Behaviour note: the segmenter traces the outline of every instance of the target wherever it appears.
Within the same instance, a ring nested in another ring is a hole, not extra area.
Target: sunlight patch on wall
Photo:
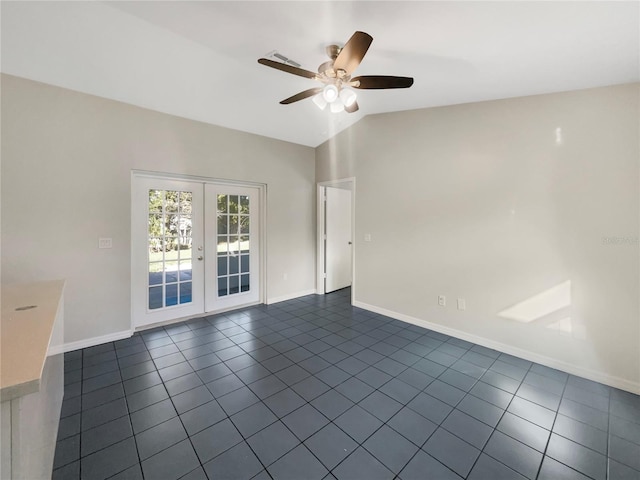
[[[512,320],[525,323],[529,323],[547,316],[557,311],[565,308],[571,306],[571,281],[568,280],[520,302],[498,313],[498,316]]]

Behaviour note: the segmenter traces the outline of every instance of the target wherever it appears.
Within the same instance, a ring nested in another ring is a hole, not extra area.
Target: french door
[[[134,327],[140,327],[166,321],[255,303],[260,300],[259,243],[260,188],[139,176],[134,176],[132,202],[132,313]]]
[[[206,209],[205,234],[206,249],[209,254],[205,267],[205,282],[208,286],[205,295],[205,308],[206,312],[257,302],[259,298],[258,280],[259,264],[258,250],[259,234],[259,190],[254,188],[205,184]]]

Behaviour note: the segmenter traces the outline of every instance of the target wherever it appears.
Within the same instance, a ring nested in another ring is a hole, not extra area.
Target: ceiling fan
[[[359,76],[352,79],[351,75],[361,62],[373,40],[369,34],[357,30],[342,48],[337,45],[330,45],[325,48],[330,60],[321,64],[318,68],[318,74],[288,63],[284,63],[265,58],[259,58],[259,63],[282,71],[317,81],[325,86],[308,89],[281,101],[280,104],[290,104],[312,96],[315,104],[322,109],[329,105],[332,112],[346,111],[352,113],[359,109],[356,99],[356,93],[350,88],[361,89],[378,89],[409,88],[413,83],[413,78],[409,77],[385,76]]]

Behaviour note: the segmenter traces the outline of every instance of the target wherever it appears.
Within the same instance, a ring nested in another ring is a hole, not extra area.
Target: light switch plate
[[[99,238],[99,248],[102,249],[108,249],[112,248],[112,238]]]

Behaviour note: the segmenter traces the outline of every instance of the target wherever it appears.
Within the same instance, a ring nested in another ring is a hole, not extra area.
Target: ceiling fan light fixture
[[[330,104],[330,109],[332,113],[338,113],[344,111],[345,107],[343,103],[342,102],[338,100],[339,101],[335,101]]]
[[[338,88],[334,85],[332,84],[328,84],[330,85],[325,86],[322,93],[324,100],[328,103],[333,103],[339,96]]]
[[[330,59],[319,66],[316,72],[302,69],[298,63],[275,51],[268,55],[277,58],[279,62],[270,58],[259,58],[257,63],[291,74],[313,80],[322,84],[314,88],[309,88],[279,102],[280,104],[287,105],[309,98],[323,111],[330,104],[330,110],[334,113],[343,112],[354,113],[358,111],[359,107],[354,89],[368,89],[372,90],[409,88],[413,85],[414,79],[410,77],[403,77],[384,75],[368,75],[352,77],[353,72],[360,64],[368,50],[373,40],[372,36],[362,31],[356,31],[342,48],[334,44],[327,47],[326,52]]]
[[[312,97],[312,101],[322,110],[326,109],[327,103],[324,98],[322,93],[319,93]]]
[[[343,88],[340,92],[339,96],[343,103],[345,107],[349,107],[353,105],[355,103],[356,99],[356,94],[352,90]]]

